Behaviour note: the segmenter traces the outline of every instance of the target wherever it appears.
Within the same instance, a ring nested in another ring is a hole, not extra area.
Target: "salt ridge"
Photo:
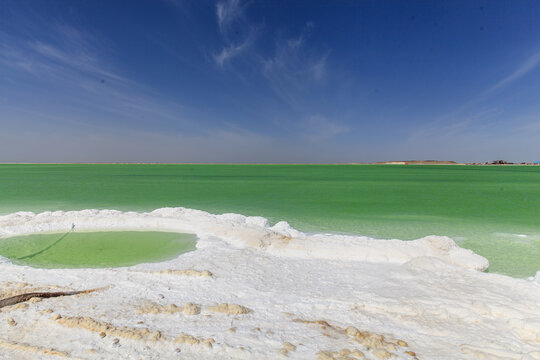
[[[0,217],[0,236],[9,236],[48,231],[68,231],[74,223],[77,230],[122,230],[120,229],[175,231],[201,235],[210,234],[221,238],[238,247],[251,247],[279,256],[356,261],[403,263],[420,256],[427,256],[440,258],[460,266],[482,271],[488,268],[489,262],[484,258],[467,249],[460,248],[452,239],[442,236],[429,236],[413,241],[389,240],[380,240],[367,237],[325,234],[307,235],[294,229],[284,220],[270,227],[268,220],[262,217],[247,217],[243,215],[230,213],[219,215],[214,215],[203,211],[179,207],[177,208],[163,208],[147,213],[124,212],[113,210],[94,210],[45,212],[37,214],[30,212],[20,212]]]

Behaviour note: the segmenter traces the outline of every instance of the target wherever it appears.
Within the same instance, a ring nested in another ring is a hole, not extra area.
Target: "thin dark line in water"
[[[68,232],[64,234],[58,239],[56,241],[45,248],[39,251],[22,257],[16,258],[16,260],[20,260],[32,258],[43,253],[59,243],[62,240],[74,231],[75,226],[73,223],[71,228]]]

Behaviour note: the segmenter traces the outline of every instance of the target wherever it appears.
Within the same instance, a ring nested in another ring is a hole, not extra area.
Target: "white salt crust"
[[[361,351],[368,360],[389,357],[400,359],[423,359],[540,359],[540,272],[528,280],[480,272],[489,266],[486,259],[458,246],[448,237],[430,236],[413,241],[379,240],[363,237],[321,234],[306,235],[281,222],[271,227],[266,219],[235,214],[214,215],[201,211],[182,208],[165,208],[146,213],[124,212],[112,210],[92,210],[40,213],[20,212],[0,217],[0,237],[40,232],[68,231],[74,223],[76,231],[113,230],[155,230],[198,234],[197,250],[170,261],[111,269],[36,269],[12,264],[6,259],[0,259],[0,290],[24,282],[28,288],[53,286],[78,290],[108,286],[97,293],[49,299],[19,307],[15,306],[0,309],[0,359],[53,358],[60,356],[44,350],[54,349],[73,358],[92,359],[212,359],[310,359],[348,349]],[[65,324],[80,324],[70,318],[79,316],[110,324],[117,329],[148,329],[153,338],[121,338],[116,344],[112,335],[103,337],[83,326],[70,327]],[[368,333],[383,335],[388,349],[371,348],[343,330],[351,326]],[[181,311],[139,313],[138,309],[151,305],[160,310],[173,304],[181,307],[191,303],[201,307],[201,313],[190,315]],[[228,308],[248,308],[250,312],[235,314],[209,311],[221,304]],[[193,273],[169,270],[207,270],[211,276],[187,276]],[[63,323],[49,318],[56,313],[69,320]],[[398,340],[403,340],[407,347],[396,345]]]

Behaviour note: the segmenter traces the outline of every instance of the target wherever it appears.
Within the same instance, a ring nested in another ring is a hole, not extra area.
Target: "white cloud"
[[[496,84],[487,90],[483,95],[484,97],[507,86],[525,75],[536,68],[540,63],[540,51],[531,56],[523,63],[512,72],[512,73],[501,80]]]
[[[323,81],[326,73],[326,62],[329,55],[329,53],[327,53],[316,59],[314,59],[314,60],[309,69],[309,70],[312,74],[314,79],[318,81]]]
[[[307,22],[304,28],[298,37],[294,38],[291,38],[286,41],[288,46],[292,49],[296,49],[302,47],[305,43],[305,42],[311,35],[314,26],[313,22]]]
[[[489,88],[470,100],[466,102],[442,118],[445,119],[453,117],[457,117],[468,111],[472,107],[486,100],[496,92],[503,89],[507,86],[516,81],[530,72],[540,65],[540,51],[527,58],[524,62],[508,75]]]
[[[327,60],[330,54],[328,51],[322,52],[315,48],[308,47],[309,40],[315,25],[309,21],[305,26],[301,33],[297,36],[289,38],[281,38],[277,40],[274,55],[270,58],[263,61],[263,73],[272,89],[281,99],[294,108],[299,108],[300,99],[304,98],[307,90],[325,83],[327,70]]]
[[[230,44],[222,49],[222,51],[214,56],[215,61],[221,68],[228,61],[233,58],[239,55],[247,49],[252,45],[255,39],[255,33],[251,31],[247,38],[242,42],[238,44]]]
[[[85,76],[113,81],[128,86],[136,86],[137,84],[114,72],[103,58],[102,46],[95,38],[72,27],[65,25],[56,25],[51,31],[57,40],[55,44],[35,39],[28,41],[13,38],[8,36],[4,36],[4,42],[0,50],[0,61],[7,66],[18,68],[34,75],[44,78],[48,76],[53,77],[61,77],[65,80]]]
[[[92,114],[96,122],[103,122],[105,118],[113,118],[112,126],[119,124],[168,121],[172,121],[176,124],[188,124],[183,107],[175,102],[165,100],[151,88],[121,75],[115,69],[107,55],[107,50],[99,40],[70,26],[55,26],[52,30],[57,40],[53,43],[37,39],[26,41],[5,36],[5,41],[0,47],[0,63],[15,70],[13,74],[17,76],[33,76],[30,84],[38,82],[49,90],[41,98],[50,98],[50,115],[54,115],[55,110],[53,104],[57,103],[63,105],[58,107],[60,111],[66,112],[68,108],[77,109],[74,113],[81,117],[83,113]],[[19,112],[27,110],[39,114],[43,106],[28,102],[23,109],[17,109],[17,105],[11,104],[11,108]],[[54,116],[58,120],[67,116]],[[87,121],[93,121],[92,116],[88,116]],[[24,94],[19,97],[31,96]]]
[[[234,58],[238,57],[249,49],[255,41],[257,33],[257,27],[249,23],[244,14],[245,8],[240,2],[240,0],[227,0],[217,4],[216,9],[217,20],[219,28],[224,44],[222,50],[212,56],[218,66],[222,67]]]
[[[540,52],[537,52],[528,58],[508,75],[503,78],[494,85],[479,94],[450,112],[439,117],[428,123],[423,123],[421,127],[411,133],[410,139],[414,141],[426,139],[433,137],[438,138],[444,137],[449,138],[461,137],[467,133],[485,134],[490,132],[492,127],[497,123],[497,119],[503,110],[496,105],[491,105],[489,108],[481,107],[491,97],[497,92],[503,89],[535,69],[540,65]]]
[[[243,17],[243,9],[240,4],[240,0],[229,0],[218,3],[216,7],[216,13],[219,27],[222,34],[226,35],[229,26],[236,20]]]
[[[417,141],[421,142],[431,138],[440,137],[451,138],[475,131],[486,133],[491,132],[491,127],[494,121],[501,115],[501,111],[496,108],[485,108],[470,114],[465,115],[461,114],[456,114],[453,116],[449,116],[430,123],[426,123],[409,134],[410,141]]]

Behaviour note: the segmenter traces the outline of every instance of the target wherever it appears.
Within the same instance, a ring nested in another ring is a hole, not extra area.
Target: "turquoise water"
[[[297,229],[308,232],[328,232],[366,235],[379,238],[413,239],[432,234],[452,236],[462,247],[471,249],[491,260],[490,271],[521,277],[528,276],[540,269],[540,167],[513,166],[481,167],[472,166],[326,165],[0,165],[0,213],[5,214],[17,211],[78,210],[89,208],[147,211],[166,206],[181,206],[217,213],[230,212],[268,217],[273,223],[284,219]]]

